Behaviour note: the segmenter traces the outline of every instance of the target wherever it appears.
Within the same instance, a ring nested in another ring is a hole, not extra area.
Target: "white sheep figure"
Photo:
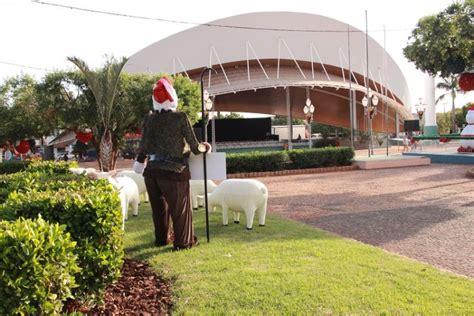
[[[212,193],[208,193],[208,202],[211,209],[216,206],[220,206],[223,211],[223,225],[228,226],[228,211],[230,210],[234,212],[234,223],[239,223],[240,213],[245,211],[246,219],[246,226],[247,230],[251,230],[255,213],[258,212],[259,226],[264,226],[267,208],[268,191],[265,184],[257,180],[251,179],[230,179],[224,181],[217,186]]]
[[[149,199],[148,200],[148,195],[144,179],[143,174],[138,174],[136,173],[132,170],[124,170],[117,172],[117,176],[125,176],[130,178],[134,180],[137,185],[139,190],[139,194],[143,197],[145,202],[148,203]]]
[[[86,172],[84,168],[71,168],[73,167],[69,168],[69,171],[74,174],[80,175],[81,174],[85,174],[85,172]]]
[[[202,180],[190,180],[191,200],[193,209],[197,209],[200,206],[204,205],[204,200],[199,198],[199,197],[203,197],[204,193],[204,181]],[[218,186],[211,180],[207,180],[207,185],[208,193],[210,193],[214,191],[214,189]]]
[[[107,179],[118,192],[121,204],[122,213],[123,217],[123,221],[128,220],[128,209],[129,205],[131,205],[134,217],[138,215],[139,196],[139,192],[138,187],[134,180],[130,178],[126,177],[115,177],[109,176]],[[124,229],[124,221],[122,226]]]

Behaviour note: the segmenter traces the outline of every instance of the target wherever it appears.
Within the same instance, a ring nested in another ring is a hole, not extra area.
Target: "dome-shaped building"
[[[361,101],[367,93],[367,81],[372,93],[378,97],[379,101],[373,121],[373,131],[396,132],[396,119],[399,123],[411,117],[408,104],[410,97],[405,78],[395,62],[375,40],[368,38],[369,70],[367,76],[366,53],[366,33],[337,20],[313,14],[286,12],[259,12],[234,16],[218,20],[183,31],[156,42],[131,56],[125,67],[126,71],[133,73],[181,73],[197,81],[204,67],[212,66],[218,73],[205,76],[205,86],[214,98],[215,110],[220,111],[249,112],[281,115],[304,119],[303,108],[308,97],[315,106],[314,121],[336,126],[367,130],[367,118]],[[352,112],[349,91],[353,91]]]

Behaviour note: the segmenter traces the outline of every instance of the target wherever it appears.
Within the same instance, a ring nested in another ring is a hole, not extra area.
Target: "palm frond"
[[[436,99],[435,104],[436,104],[441,101],[444,100],[445,97],[451,94],[449,93],[451,92],[447,92],[441,95]]]

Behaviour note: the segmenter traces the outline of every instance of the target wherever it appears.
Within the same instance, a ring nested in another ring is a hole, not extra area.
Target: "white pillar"
[[[434,135],[438,134],[438,129],[436,119],[435,93],[435,78],[430,76],[425,78],[424,85],[424,102],[426,105],[426,109],[424,115],[424,129],[423,131],[425,135]]]

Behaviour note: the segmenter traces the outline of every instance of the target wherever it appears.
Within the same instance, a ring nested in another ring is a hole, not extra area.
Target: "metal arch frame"
[[[311,42],[310,45],[311,64],[312,72],[312,77],[313,81],[315,79],[314,72],[314,63],[313,50],[314,50],[324,71],[328,81],[331,81],[331,79],[328,73],[317,49],[313,42]]]
[[[279,37],[278,40],[278,54],[277,73],[277,80],[281,79],[280,78],[280,69],[281,49],[281,44],[282,42],[285,46],[288,52],[295,63],[300,73],[304,79],[307,79],[298,62],[293,53],[286,42],[283,37]]]
[[[260,61],[253,47],[250,42],[251,41],[247,41],[246,44],[246,49],[247,67],[248,80],[250,83],[250,65],[249,52],[249,48],[250,48],[260,67],[265,75],[266,79],[268,80],[270,79],[268,75]]]
[[[211,45],[209,51],[209,64],[208,68],[212,68],[213,63],[212,62],[212,54],[214,51],[214,54],[217,59],[219,65],[223,73],[227,83],[229,86],[231,85],[225,70],[218,54],[216,49],[214,45]],[[212,87],[211,86],[211,72],[209,72],[208,88]]]
[[[341,56],[345,61],[346,63],[349,67],[349,62],[344,53],[342,49],[340,47],[339,50],[339,55],[341,64],[342,72],[344,72],[343,64],[341,60]],[[355,74],[353,70],[350,70],[350,74],[351,73],[353,78],[354,78],[356,84],[359,85],[360,85]]]
[[[173,56],[173,74],[175,74],[177,73],[176,68],[176,62],[177,60],[182,70],[188,79],[190,79],[190,78],[179,56],[175,56],[174,58]]]

